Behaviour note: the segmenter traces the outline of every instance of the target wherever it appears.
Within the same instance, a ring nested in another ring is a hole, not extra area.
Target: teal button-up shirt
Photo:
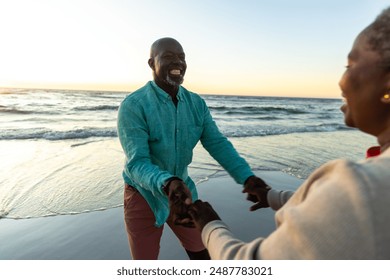
[[[150,81],[144,86],[126,97],[120,105],[118,115],[118,135],[126,157],[126,161],[123,173],[125,182],[137,189],[148,203],[154,213],[156,220],[155,226],[163,226],[169,215],[169,209],[168,198],[162,188],[166,180],[174,176],[180,177],[190,189],[193,201],[199,198],[193,181],[188,175],[187,169],[192,160],[193,150],[199,140],[212,157],[234,178],[237,183],[243,184],[249,176],[254,175],[246,161],[238,154],[231,143],[219,130],[214,121],[204,100],[197,94],[191,92],[180,86],[178,94],[178,103],[175,107],[169,94],[157,86],[154,81]]]

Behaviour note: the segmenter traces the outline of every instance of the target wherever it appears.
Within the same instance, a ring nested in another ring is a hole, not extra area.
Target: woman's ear
[[[381,102],[386,104],[390,104],[390,90],[388,90],[388,92],[384,94],[381,98]]]
[[[386,89],[387,89],[385,93],[383,94],[381,98],[381,102],[386,104],[390,104],[390,74],[387,75],[388,79],[387,77]]]

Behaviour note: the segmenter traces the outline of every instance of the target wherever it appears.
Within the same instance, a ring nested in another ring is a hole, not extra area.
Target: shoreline
[[[118,207],[106,210],[70,215],[65,215],[24,219],[0,219],[0,238],[3,242],[0,246],[0,260],[131,260],[123,219],[123,207]],[[245,242],[259,236],[266,236],[275,229],[274,212],[270,209],[261,209],[250,213],[249,208],[251,203],[245,200],[245,195],[241,193],[241,186],[235,183],[231,177],[223,175],[198,184],[199,199],[210,202],[220,216],[237,236]],[[187,255],[167,225],[165,227],[161,241],[160,260],[187,260]],[[301,184],[302,180],[278,171],[259,171],[255,173],[274,188],[294,190]]]

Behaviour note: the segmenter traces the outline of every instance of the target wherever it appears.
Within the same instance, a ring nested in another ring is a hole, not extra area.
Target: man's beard
[[[167,73],[165,80],[166,83],[174,87],[178,87],[183,83],[184,79],[183,77],[179,77],[181,78],[178,80],[173,80]]]

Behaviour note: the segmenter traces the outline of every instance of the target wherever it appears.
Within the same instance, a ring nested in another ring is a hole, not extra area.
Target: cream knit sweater
[[[269,204],[275,210],[279,209],[275,215],[277,229],[267,237],[260,237],[248,243],[238,240],[222,221],[213,221],[207,224],[202,232],[202,239],[210,254],[212,259],[321,259],[390,259],[390,148],[381,155],[358,163],[345,160],[336,160],[326,164],[314,172],[298,189],[295,193],[271,190],[268,195]]]

